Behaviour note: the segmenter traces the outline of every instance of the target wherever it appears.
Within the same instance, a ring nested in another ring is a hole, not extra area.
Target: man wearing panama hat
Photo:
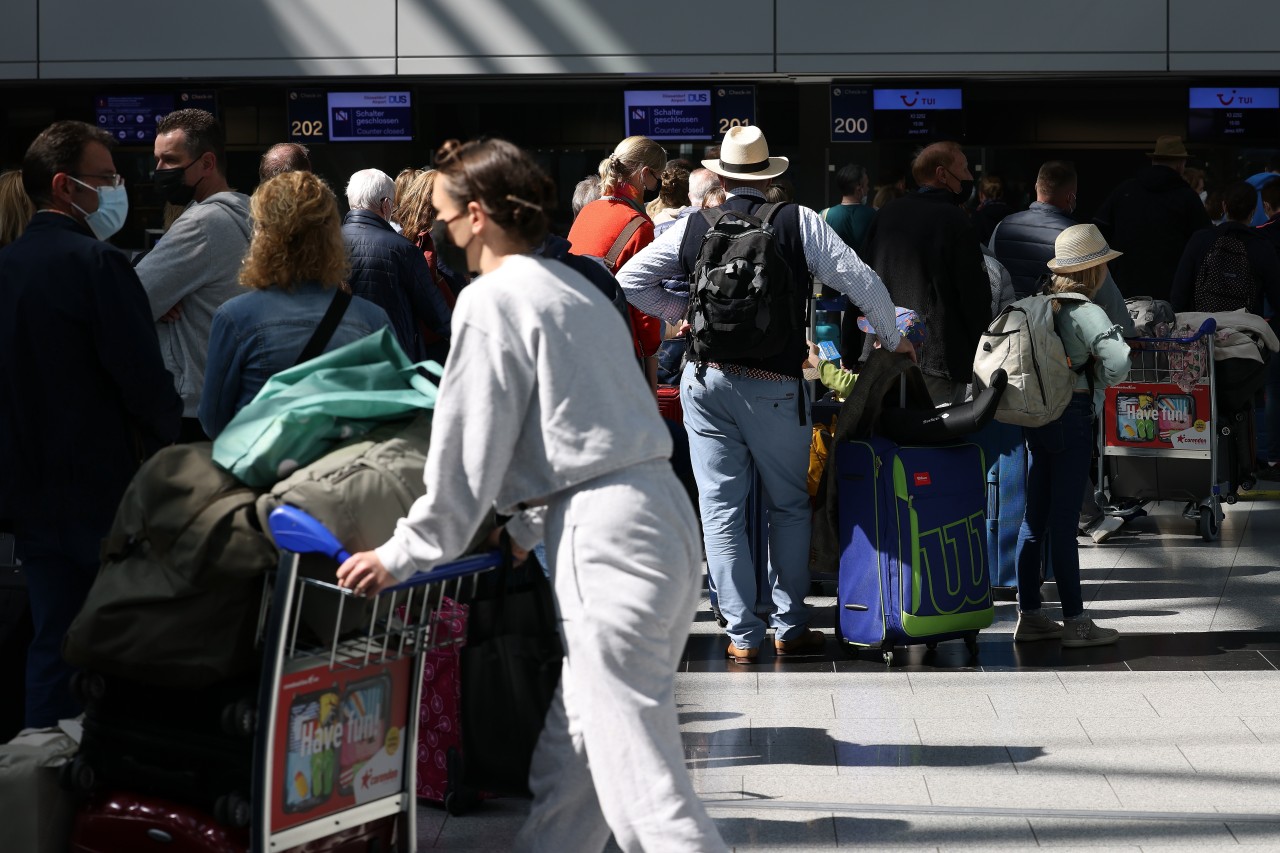
[[[746,534],[745,509],[755,467],[762,480],[769,507],[770,580],[775,651],[780,655],[821,651],[825,635],[808,627],[809,613],[803,599],[809,585],[810,508],[806,482],[811,431],[800,376],[807,352],[804,328],[789,329],[780,353],[765,358],[739,357],[688,363],[681,379],[680,390],[701,509],[709,572],[715,584],[730,643],[726,655],[741,664],[755,662],[769,626],[755,614],[756,572]],[[894,324],[894,305],[878,276],[809,208],[787,203],[773,216],[774,242],[789,270],[798,316],[802,316],[812,275],[850,298],[881,332],[880,341],[888,350],[915,354],[911,344]],[[662,281],[690,275],[711,222],[704,214],[683,218],[621,268],[617,276],[631,304],[641,311],[679,326],[685,318],[689,295],[665,290]],[[764,135],[757,126],[730,128],[717,158],[702,161],[703,166],[720,176],[728,197],[719,209],[754,214],[765,202],[764,189],[789,167],[786,157],[771,156]]]
[[[1182,178],[1189,154],[1180,136],[1166,135],[1158,138],[1153,150],[1148,153],[1152,164],[1118,186],[1095,214],[1094,221],[1112,246],[1125,254],[1109,266],[1115,281],[1125,298],[1142,295],[1168,300],[1178,263],[1192,234],[1212,224],[1197,194]]]

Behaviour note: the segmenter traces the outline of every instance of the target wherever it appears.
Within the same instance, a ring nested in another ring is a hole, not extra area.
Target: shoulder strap
[[[615,240],[603,260],[610,272],[616,274],[618,259],[626,245],[639,228],[644,224],[645,216],[634,216],[626,225]]]
[[[351,293],[340,286],[336,291],[332,300],[316,329],[301,352],[295,364],[300,364],[310,360],[321,354],[328,344],[342,319],[352,299]]]
[[[756,214],[763,225],[770,225],[778,212],[785,206],[786,202],[780,202],[778,203],[767,203],[756,209]]]

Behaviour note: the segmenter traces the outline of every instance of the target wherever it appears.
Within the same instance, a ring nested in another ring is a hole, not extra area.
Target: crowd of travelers
[[[483,516],[497,509],[519,551],[539,549],[552,579],[566,652],[563,675],[529,774],[534,802],[519,849],[603,849],[611,833],[622,849],[725,850],[686,773],[674,702],[674,676],[707,565],[726,624],[727,658],[744,666],[758,660],[771,628],[777,656],[821,653],[827,637],[809,624],[811,390],[801,376],[823,361],[796,326],[768,354],[699,358],[688,340],[690,287],[704,239],[717,218],[765,211],[791,280],[847,297],[849,305],[839,343],[850,371],[876,347],[916,362],[936,407],[972,400],[974,349],[994,315],[1015,299],[1042,292],[1086,298],[1061,302],[1054,321],[1072,363],[1085,365],[1065,414],[1043,428],[1007,431],[997,441],[1025,449],[1026,499],[1016,522],[1017,641],[1060,639],[1065,647],[1114,643],[1118,634],[1088,619],[1081,601],[1076,532],[1115,529],[1089,502],[1088,462],[1103,389],[1126,376],[1132,327],[1123,298],[1149,295],[1182,310],[1268,312],[1280,297],[1280,163],[1203,198],[1180,138],[1160,137],[1146,170],[1114,189],[1089,225],[1073,220],[1080,178],[1070,162],[1047,161],[1036,174],[1034,200],[1020,211],[997,176],[975,181],[962,146],[940,141],[920,150],[909,166],[915,188],[893,175],[874,188],[867,168],[851,163],[834,174],[840,202],[821,210],[794,203],[787,158],[773,155],[759,127],[734,128],[699,163],[670,159],[657,141],[627,137],[573,191],[573,224],[565,238],[549,233],[556,188],[527,152],[501,139],[444,144],[427,169],[359,170],[345,181],[346,214],[300,144],[284,143],[265,151],[251,197],[228,185],[224,133],[211,113],[183,108],[157,125],[154,188],[178,213],[152,249],[133,258],[108,243],[124,224],[130,201],[106,132],[79,121],[57,121],[32,141],[20,169],[0,176],[0,520],[15,535],[36,626],[26,665],[26,725],[41,728],[78,714],[60,644],[99,567],[99,544],[138,465],[164,445],[214,440],[275,374],[291,365],[335,301],[344,306],[327,351],[388,328],[410,361],[442,364],[424,493],[382,546],[356,554],[337,568],[340,585],[366,596],[462,555]],[[761,480],[768,511],[770,614],[757,615],[757,570],[748,539],[751,471]],[[1251,276],[1230,296],[1203,286],[1202,269],[1225,237],[1240,244]],[[1047,541],[1064,621],[1050,618],[1039,595]],[[653,394],[659,384],[679,387],[683,424],[661,418]],[[901,308],[910,308],[928,327],[922,340],[899,329]],[[1263,463],[1280,461],[1280,429],[1267,428]],[[696,484],[697,513],[672,465]]]

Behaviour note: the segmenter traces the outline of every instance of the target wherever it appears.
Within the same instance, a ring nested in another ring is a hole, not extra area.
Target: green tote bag
[[[434,408],[441,367],[434,362],[412,363],[387,328],[272,376],[251,403],[239,411],[213,444],[213,460],[248,485],[264,489],[325,454],[340,442],[360,437],[382,422],[413,417],[422,410]]]

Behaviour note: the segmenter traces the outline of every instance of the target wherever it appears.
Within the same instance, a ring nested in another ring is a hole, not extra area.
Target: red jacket
[[[588,255],[604,258],[628,223],[637,216],[643,217],[643,221],[624,246],[610,272],[616,273],[629,259],[654,240],[654,226],[648,215],[640,212],[626,201],[605,197],[586,205],[575,220],[568,235],[572,252],[577,255]],[[637,354],[642,358],[655,355],[661,342],[662,322],[629,306]],[[639,203],[637,191],[627,184],[616,189],[616,196],[625,196]]]

